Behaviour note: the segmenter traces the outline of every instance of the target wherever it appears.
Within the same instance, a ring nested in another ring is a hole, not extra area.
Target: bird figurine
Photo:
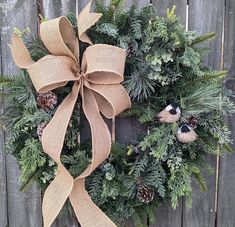
[[[177,134],[176,136],[179,141],[183,143],[190,143],[196,140],[197,140],[198,136],[196,133],[189,125],[185,124],[183,125],[178,129]]]
[[[178,105],[174,103],[173,103],[169,105],[157,115],[158,120],[163,123],[173,123],[177,122],[180,118],[181,114],[181,111]]]

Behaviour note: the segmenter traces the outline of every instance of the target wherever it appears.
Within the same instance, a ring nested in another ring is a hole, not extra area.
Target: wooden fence
[[[209,163],[217,170],[215,175],[208,177],[208,192],[201,192],[195,184],[194,189],[194,201],[192,209],[186,209],[184,198],[181,200],[178,208],[174,211],[166,203],[165,207],[159,209],[156,214],[157,222],[149,227],[235,227],[235,153],[231,155],[226,155],[220,158],[208,158]],[[126,8],[135,3],[140,7],[148,4],[152,4],[156,7],[158,15],[163,15],[168,7],[177,6],[177,13],[182,19],[188,29],[197,31],[199,33],[216,32],[217,36],[216,40],[210,43],[212,50],[206,60],[206,62],[218,69],[226,68],[231,76],[235,76],[235,0],[229,0],[126,0]],[[75,12],[79,12],[84,5],[89,1],[87,0],[0,0],[0,70],[2,74],[13,74],[18,70],[14,65],[8,46],[14,27],[21,29],[29,27],[33,33],[37,33],[38,29],[38,13],[44,14],[46,18],[52,18],[64,15],[70,11]],[[19,181],[18,183],[19,171],[17,165],[12,157],[3,153],[2,148],[4,136],[1,132],[0,144],[0,227],[38,227],[42,226],[41,206],[41,192],[34,186],[26,193],[19,192]],[[120,142],[128,142],[136,138],[136,131],[141,130],[136,120],[131,118],[116,119],[116,139]],[[74,227],[79,226],[73,216],[61,219],[57,219],[53,226],[64,227]],[[235,139],[235,118],[230,117],[228,121],[233,132],[233,136]],[[125,226],[129,227],[133,226],[132,222],[127,222]]]

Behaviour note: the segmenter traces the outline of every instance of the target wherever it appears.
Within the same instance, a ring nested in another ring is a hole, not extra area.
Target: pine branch
[[[12,77],[5,75],[0,75],[0,86],[3,87],[7,87],[11,86],[14,80]]]
[[[196,37],[196,38],[192,40],[191,45],[191,46],[202,43],[206,41],[208,41],[214,39],[215,39],[216,35],[215,33],[209,33],[199,36]]]

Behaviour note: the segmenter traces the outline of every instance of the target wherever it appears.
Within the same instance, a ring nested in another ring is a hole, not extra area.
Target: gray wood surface
[[[150,227],[182,227],[182,208],[183,206],[182,199],[180,199],[179,204],[179,206],[175,209],[172,208],[170,204],[170,202],[166,203],[163,207],[158,208],[156,214],[156,219],[155,223],[151,224]]]
[[[8,226],[11,227],[37,227],[41,226],[41,195],[40,191],[34,185],[27,193],[23,193],[19,191],[20,186],[19,181],[19,176],[20,172],[16,163],[12,156],[8,155],[6,157],[6,170],[7,200]],[[18,70],[14,64],[11,55],[8,45],[10,42],[14,26],[20,28],[18,29],[23,29],[29,27],[34,34],[37,30],[37,22],[36,1],[24,0],[15,0],[9,1],[3,0],[1,4],[3,12],[1,19],[3,26],[1,30],[1,45],[2,67],[2,73],[12,75],[16,74]]]
[[[209,55],[205,59],[205,64],[213,66],[217,69],[221,68],[222,41],[223,23],[223,1],[219,0],[206,0],[208,1],[200,0],[189,0],[189,30],[193,30],[200,34],[211,32],[217,32],[217,38],[209,43],[209,47],[211,48]],[[184,210],[183,221],[184,227],[209,227],[214,226],[215,220],[215,209],[216,187],[216,179],[215,175],[205,177],[208,183],[208,192],[201,192],[198,186],[194,182],[193,189],[194,189],[193,196],[193,204],[192,208],[188,210],[186,207]],[[210,165],[216,169],[216,157],[208,157],[207,160]]]
[[[150,4],[150,0],[126,0],[125,2],[124,0],[125,6],[127,9],[133,5],[135,5],[139,8],[143,7]]]
[[[46,18],[50,19],[58,17],[64,15],[66,16],[69,12],[76,12],[76,0],[52,0],[54,1],[48,0],[42,0],[44,15]]]
[[[181,17],[183,22],[185,23],[186,21],[186,10],[187,0],[156,0],[152,0],[152,4],[154,5],[156,9],[156,13],[161,16],[165,16],[167,8],[172,9],[172,8],[175,4],[176,8],[176,15],[180,16]]]
[[[231,154],[227,154],[220,158],[220,164],[219,186],[218,197],[218,203],[217,222],[217,226],[234,227],[235,225],[235,217],[234,213],[235,207],[235,198],[234,194],[235,190],[235,153]],[[231,0],[226,0],[225,23],[225,39],[224,62],[224,66],[229,72],[229,78],[235,77],[235,29],[234,25],[235,19],[235,1]],[[235,134],[235,116],[226,119],[232,131],[232,137],[234,142]],[[235,144],[233,141],[233,151],[235,148]]]
[[[0,130],[0,226],[4,226],[3,227],[7,226],[7,221],[8,223],[7,216],[7,200],[6,181],[6,156],[3,152],[4,134],[4,133],[1,127]],[[2,18],[3,14],[3,5],[4,4],[0,3],[0,18]],[[1,65],[2,61],[2,56],[0,53],[0,72],[2,75],[2,69]],[[2,30],[3,22],[4,21],[0,20],[0,34],[1,34]],[[1,35],[0,36],[0,52],[1,54],[2,46],[2,40]],[[2,112],[2,100],[0,97],[0,115]],[[1,122],[0,124],[1,126]]]

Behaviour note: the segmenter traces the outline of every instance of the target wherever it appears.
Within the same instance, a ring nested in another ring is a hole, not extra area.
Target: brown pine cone
[[[43,122],[44,123],[40,123],[37,128],[37,135],[38,135],[40,142],[41,140],[42,134],[44,129],[47,125],[47,123]]]
[[[193,129],[196,129],[197,127],[198,119],[193,116],[192,116],[188,118],[187,117],[187,122],[189,126]]]
[[[155,197],[155,194],[154,189],[151,188],[145,185],[139,185],[138,187],[137,194],[137,198],[140,202],[144,203],[148,203],[152,201]]]
[[[54,109],[57,104],[57,95],[51,91],[48,91],[50,92],[38,94],[37,99],[37,105],[47,112],[48,111]]]

